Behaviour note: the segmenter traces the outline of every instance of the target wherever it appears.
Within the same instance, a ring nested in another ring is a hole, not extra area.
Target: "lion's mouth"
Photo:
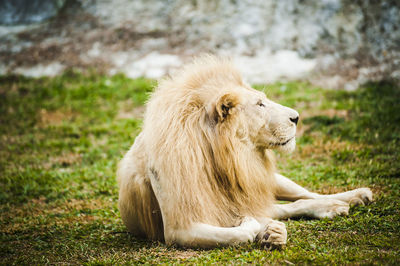
[[[287,140],[287,141],[279,143],[273,143],[272,146],[283,146],[289,143],[293,138],[294,137],[290,138]]]

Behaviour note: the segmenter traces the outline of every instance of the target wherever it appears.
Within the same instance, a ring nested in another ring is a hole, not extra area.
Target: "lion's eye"
[[[265,107],[265,106],[262,101],[260,101],[256,104],[261,107]]]

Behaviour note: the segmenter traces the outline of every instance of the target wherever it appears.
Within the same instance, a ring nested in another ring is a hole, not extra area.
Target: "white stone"
[[[19,67],[14,70],[15,73],[31,77],[53,76],[60,75],[65,68],[61,63],[57,62],[54,62],[49,64],[45,65],[40,64],[32,67]]]

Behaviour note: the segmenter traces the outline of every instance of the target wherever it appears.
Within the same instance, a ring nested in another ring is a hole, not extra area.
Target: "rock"
[[[7,25],[25,24],[36,23],[44,21],[56,15],[65,2],[65,0],[15,0],[9,1],[0,1],[0,24]]]

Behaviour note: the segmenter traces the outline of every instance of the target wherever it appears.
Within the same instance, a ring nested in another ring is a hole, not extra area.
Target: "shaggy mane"
[[[238,129],[241,120],[240,107],[244,100],[240,90],[248,88],[230,61],[208,56],[204,56],[197,59],[175,76],[162,80],[149,101],[145,117],[143,131],[147,148],[146,152],[150,162],[148,167],[154,170],[153,175],[158,179],[165,198],[159,200],[169,217],[162,220],[174,223],[169,225],[178,228],[186,228],[191,222],[202,222],[217,226],[228,227],[238,225],[242,216],[268,217],[268,208],[273,202],[275,185],[273,176],[274,170],[274,159],[270,150],[259,150],[244,136],[239,138]],[[215,103],[222,95],[230,95],[235,101],[235,107],[226,121],[216,121],[210,115],[210,109],[216,108]]]

